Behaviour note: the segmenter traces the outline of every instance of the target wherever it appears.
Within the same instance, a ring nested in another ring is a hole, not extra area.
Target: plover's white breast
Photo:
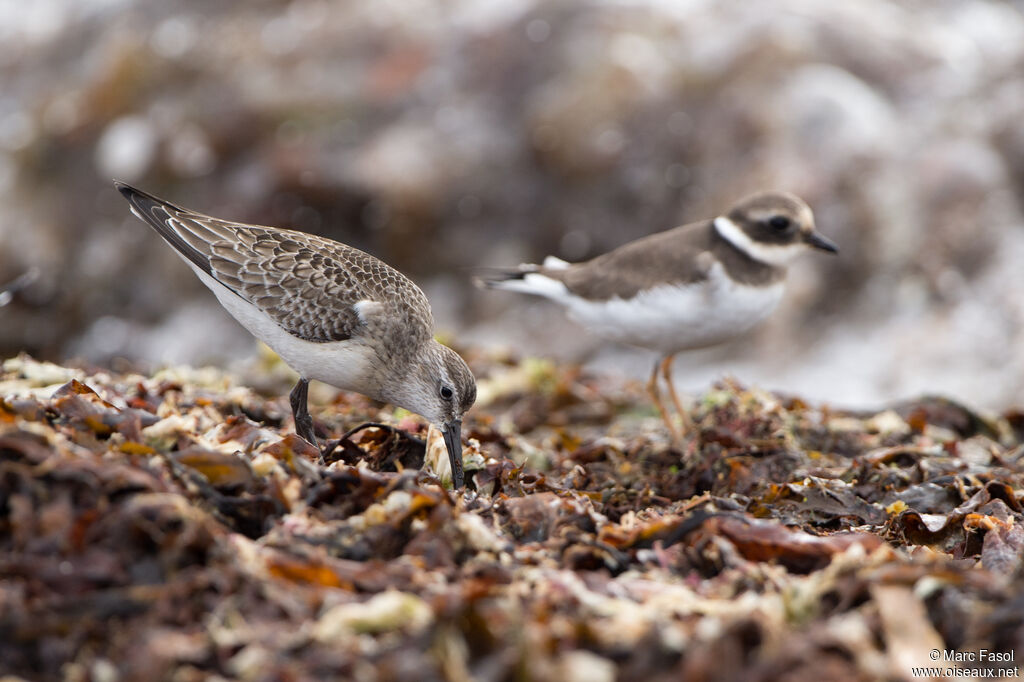
[[[714,345],[744,333],[763,320],[776,308],[782,296],[784,287],[781,281],[764,286],[751,286],[738,283],[729,277],[722,266],[717,263],[709,270],[707,279],[697,283],[656,285],[627,299],[616,297],[607,300],[595,301],[571,294],[562,283],[538,274],[528,275],[533,293],[543,290],[545,295],[564,304],[572,318],[597,333],[612,340],[668,353]]]

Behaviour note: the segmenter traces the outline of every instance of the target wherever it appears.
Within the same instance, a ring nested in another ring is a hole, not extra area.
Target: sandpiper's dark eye
[[[781,231],[786,229],[790,226],[791,222],[788,217],[780,215],[775,215],[769,219],[769,224],[773,229]]]
[[[445,400],[451,400],[454,394],[453,389],[448,386],[441,386],[440,391],[440,396]]]

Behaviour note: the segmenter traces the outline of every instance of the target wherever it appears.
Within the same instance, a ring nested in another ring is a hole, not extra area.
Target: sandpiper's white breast
[[[304,378],[322,381],[343,390],[358,392],[378,399],[379,385],[374,380],[374,369],[377,358],[372,348],[363,342],[351,340],[321,343],[307,341],[294,336],[281,327],[263,311],[234,293],[205,272],[188,262],[199,277],[214,293],[225,309],[249,331],[275,351],[284,361]]]
[[[652,287],[627,300],[617,297],[604,301],[591,301],[566,292],[557,298],[567,307],[571,317],[595,332],[613,340],[655,350],[665,354],[717,344],[744,333],[763,320],[776,308],[782,296],[784,287],[782,281],[766,286],[751,286],[738,283],[727,275],[720,263],[716,263],[711,269],[707,281],[691,284],[668,284]]]

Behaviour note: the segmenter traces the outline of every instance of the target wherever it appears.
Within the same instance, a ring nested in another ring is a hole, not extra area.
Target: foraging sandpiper
[[[460,421],[477,397],[474,377],[462,357],[434,339],[432,311],[423,291],[404,275],[367,253],[328,239],[291,230],[237,223],[214,218],[180,207],[119,182],[114,184],[129,202],[133,213],[154,228],[180,255],[235,319],[272,349],[301,376],[290,395],[297,433],[313,445],[317,444],[307,406],[308,381],[314,379],[408,409],[436,424],[443,434],[456,489],[464,485]]]

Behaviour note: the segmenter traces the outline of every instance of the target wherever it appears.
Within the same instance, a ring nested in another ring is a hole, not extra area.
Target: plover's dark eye
[[[790,226],[791,222],[787,216],[777,215],[770,218],[769,225],[774,229],[781,231],[786,229]]]
[[[445,400],[451,400],[454,394],[453,389],[448,386],[441,386],[440,391],[440,396]]]

